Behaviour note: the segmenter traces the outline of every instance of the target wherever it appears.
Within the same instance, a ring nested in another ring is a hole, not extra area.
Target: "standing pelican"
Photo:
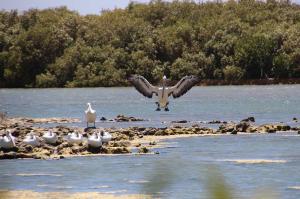
[[[91,104],[89,103],[87,103],[88,109],[87,107],[87,111],[86,109],[85,112],[86,116],[87,128],[89,123],[94,123],[94,127],[95,127],[96,115],[96,111],[92,109]]]
[[[162,87],[160,87],[154,86],[147,81],[143,76],[137,75],[132,75],[129,79],[129,80],[138,91],[146,97],[151,98],[152,98],[153,94],[154,93],[157,97],[158,95],[158,102],[156,102],[157,106],[157,111],[160,111],[161,108],[164,108],[165,111],[169,111],[168,106],[169,103],[168,98],[172,94],[173,98],[177,98],[183,95],[201,80],[198,77],[194,76],[186,76],[181,79],[175,86],[170,87],[166,87],[166,80],[167,80],[166,76],[163,76],[163,83]]]

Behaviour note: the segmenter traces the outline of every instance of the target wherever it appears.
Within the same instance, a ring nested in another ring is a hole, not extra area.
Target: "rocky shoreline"
[[[159,141],[163,138],[168,138],[192,136],[211,135],[241,134],[250,133],[275,133],[279,131],[296,131],[300,135],[300,127],[291,127],[288,125],[280,123],[273,124],[255,125],[254,118],[250,117],[237,123],[221,121],[214,121],[210,123],[220,124],[217,129],[210,128],[198,125],[198,124],[186,127],[187,126],[181,126],[180,123],[174,123],[172,126],[163,128],[141,127],[117,128],[106,128],[105,131],[107,131],[112,135],[112,139],[109,143],[104,145],[100,148],[89,148],[86,142],[79,144],[70,144],[63,139],[69,133],[76,131],[82,132],[82,134],[86,139],[95,129],[90,128],[86,129],[79,127],[72,127],[61,125],[47,128],[33,126],[37,123],[69,123],[78,122],[75,118],[43,118],[39,119],[25,118],[5,118],[0,121],[0,135],[4,134],[6,130],[11,130],[12,135],[16,137],[16,147],[8,150],[0,148],[0,159],[32,158],[37,159],[61,159],[67,157],[112,154],[130,154],[134,152],[136,154],[155,153],[150,149],[157,147]],[[22,141],[30,131],[34,131],[35,135],[42,137],[43,133],[49,130],[50,129],[58,135],[58,141],[55,145],[47,144],[43,142],[39,146],[35,147],[24,144]],[[125,115],[119,118],[126,118]],[[188,123],[184,121],[183,123]]]

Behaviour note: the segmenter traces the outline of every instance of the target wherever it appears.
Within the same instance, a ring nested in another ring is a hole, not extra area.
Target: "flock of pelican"
[[[58,137],[56,133],[51,130],[45,132],[42,137],[35,135],[34,131],[32,131],[26,135],[22,142],[23,143],[27,145],[29,145],[33,147],[37,147],[41,145],[42,143],[46,143],[51,145],[55,145],[58,141]],[[103,130],[99,130],[101,131],[93,132],[92,136],[88,136],[87,140],[88,146],[96,148],[102,146],[102,144],[107,143],[112,139],[112,137],[110,133]],[[9,149],[16,147],[16,137],[13,136],[10,130],[6,130],[6,132],[4,136],[0,136],[0,148]],[[77,131],[68,134],[64,139],[70,144],[79,144],[83,143],[85,139],[81,133]],[[92,109],[91,105],[92,104],[88,103],[88,108],[85,112],[86,120],[88,125],[89,123],[93,123],[95,128],[96,115],[96,111]]]
[[[194,76],[186,76],[181,79],[177,84],[171,87],[167,87],[166,84],[167,79],[166,76],[163,76],[162,83],[163,83],[162,87],[154,86],[147,81],[143,76],[137,75],[133,75],[128,79],[136,89],[138,91],[146,97],[152,98],[154,93],[158,98],[157,107],[156,111],[160,111],[163,107],[165,111],[169,111],[168,104],[169,104],[168,97],[172,95],[174,99],[183,95],[195,85],[200,81],[198,77]],[[22,142],[33,147],[38,146],[43,142],[45,142],[48,144],[56,144],[58,140],[58,136],[50,130],[45,132],[42,138],[35,135],[33,131],[32,131],[26,135]],[[107,143],[111,140],[112,136],[107,132],[102,131],[100,132],[93,132],[93,134],[87,138],[87,142],[89,146],[94,147],[101,147],[103,143]],[[16,138],[12,135],[10,131],[6,131],[6,133],[4,136],[0,136],[0,148],[10,149],[16,146],[15,142]],[[89,124],[92,123],[95,129],[96,115],[96,111],[92,109],[91,104],[87,103],[88,108],[85,112],[87,128],[89,128]],[[82,134],[78,132],[74,132],[68,134],[65,139],[71,144],[78,144],[83,143],[84,139]]]

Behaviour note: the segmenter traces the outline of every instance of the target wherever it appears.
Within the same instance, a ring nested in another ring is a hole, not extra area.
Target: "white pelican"
[[[164,108],[165,111],[169,111],[168,106],[169,103],[168,98],[172,94],[173,98],[177,98],[183,95],[201,80],[198,77],[194,76],[186,76],[181,79],[175,86],[170,87],[166,87],[166,80],[167,80],[166,76],[163,76],[163,83],[162,87],[160,87],[154,86],[147,81],[143,76],[137,75],[132,75],[129,79],[129,80],[137,90],[138,91],[146,97],[151,98],[152,98],[153,94],[154,93],[157,97],[158,95],[158,102],[156,102],[157,106],[157,111],[160,111],[161,108]]]
[[[57,142],[58,138],[56,134],[57,133],[53,133],[52,130],[47,131],[43,136],[43,140],[44,139],[46,143],[51,144],[55,144]]]
[[[8,149],[12,148],[16,146],[15,143],[15,137],[11,135],[11,132],[10,131],[6,131],[6,134],[3,138],[1,135],[0,140],[0,148]]]
[[[101,147],[102,145],[102,137],[101,139],[100,133],[95,133],[95,132],[90,136],[88,138],[88,145],[92,147]]]
[[[72,133],[68,133],[67,137],[67,141],[71,144],[75,144],[73,143],[79,144],[83,142],[83,138],[82,134],[81,134],[78,132],[74,132]]]
[[[33,131],[30,132],[30,133],[26,135],[23,141],[24,143],[32,146],[38,146],[40,145],[40,141],[38,137],[35,135]]]
[[[94,127],[95,127],[96,115],[96,111],[92,109],[91,104],[89,103],[87,103],[88,109],[87,107],[87,111],[86,109],[85,112],[86,116],[87,128],[89,123],[94,123]]]
[[[112,136],[109,132],[105,131],[101,131],[100,136],[101,134],[102,142],[103,143],[108,143],[112,138]]]

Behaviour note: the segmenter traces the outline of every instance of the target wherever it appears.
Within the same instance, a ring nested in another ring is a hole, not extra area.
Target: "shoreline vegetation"
[[[46,9],[42,10],[32,9],[22,12],[16,10],[6,11],[0,10],[0,88],[96,87],[128,86],[127,78],[132,74],[138,74],[142,75],[153,84],[158,84],[164,74],[172,81],[176,81],[187,75],[195,75],[203,79],[203,85],[259,84],[287,84],[300,82],[300,5],[285,1],[264,1],[245,0],[241,1],[213,2],[176,1],[170,2],[158,0],[153,0],[146,4],[132,2],[124,9],[103,10],[97,15],[81,15],[64,7]]]
[[[87,145],[86,141],[80,144],[70,144],[64,139],[67,134],[76,131],[80,131],[85,138],[97,129],[90,128],[86,129],[79,127],[70,127],[63,124],[68,123],[80,122],[78,119],[70,118],[14,118],[2,117],[0,123],[0,133],[5,135],[5,130],[10,130],[13,136],[16,137],[16,147],[9,149],[0,149],[0,159],[21,159],[25,158],[42,159],[60,159],[72,157],[85,156],[111,155],[126,154],[140,155],[143,154],[160,154],[155,149],[167,146],[163,141],[169,139],[196,136],[209,136],[232,135],[243,135],[257,133],[295,132],[300,133],[300,126],[294,127],[281,123],[266,124],[258,125],[255,124],[255,118],[250,117],[236,123],[223,121],[217,121],[201,122],[203,123],[220,125],[216,129],[203,126],[201,123],[197,124],[191,123],[185,120],[171,122],[170,126],[162,128],[144,127],[112,128],[105,128],[112,136],[112,140],[108,143],[99,148],[92,148]],[[22,141],[31,130],[40,137],[50,129],[58,135],[58,139],[57,143],[52,145],[41,142],[39,146],[34,147],[24,144]],[[142,119],[120,115],[113,120],[107,121],[118,122],[143,121]],[[54,123],[58,125],[54,127],[39,127],[40,124],[46,124],[49,123]],[[298,119],[293,117],[293,122],[298,123]]]

